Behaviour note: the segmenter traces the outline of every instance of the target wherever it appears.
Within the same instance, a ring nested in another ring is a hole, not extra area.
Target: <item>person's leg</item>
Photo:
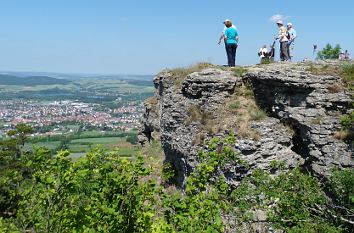
[[[290,62],[291,60],[291,53],[290,48],[291,44],[288,43],[287,46],[287,53],[289,60]]]
[[[231,66],[233,67],[235,66],[235,62],[236,48],[236,44],[230,44],[230,49],[231,47],[230,51],[231,49]]]
[[[233,54],[233,66],[235,66],[236,62],[236,57],[237,49],[238,45],[236,44],[235,43]]]
[[[282,42],[280,42],[279,52],[280,50],[279,54],[280,52],[280,60],[283,61],[284,61],[283,51],[282,46]]]
[[[226,49],[228,62],[228,66],[232,66],[232,45],[230,44],[226,44]]]
[[[285,61],[289,60],[288,51],[288,42],[281,42],[281,47],[283,59],[282,61],[286,60]]]
[[[289,51],[289,55],[290,59],[293,59],[294,55],[294,43],[293,41],[290,45]]]
[[[292,60],[291,59],[290,55],[288,42],[285,42],[285,45],[286,59],[288,61]]]

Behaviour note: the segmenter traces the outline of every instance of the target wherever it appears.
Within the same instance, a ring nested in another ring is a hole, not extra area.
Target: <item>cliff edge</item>
[[[139,140],[143,144],[153,140],[160,140],[165,154],[166,162],[170,162],[177,171],[176,180],[179,185],[183,186],[185,179],[197,163],[196,156],[199,149],[204,146],[204,140],[214,137],[221,137],[230,131],[238,137],[234,149],[240,152],[240,158],[249,165],[229,164],[224,168],[224,173],[228,180],[235,185],[255,168],[259,168],[275,172],[281,167],[285,169],[301,166],[318,176],[327,176],[333,167],[354,167],[352,128],[347,131],[344,136],[340,120],[342,116],[353,112],[353,83],[341,77],[340,68],[344,64],[335,61],[312,63],[279,63],[232,68],[217,67],[209,64],[202,64],[197,67],[162,71],[153,79],[156,91],[154,96],[145,102],[146,110],[143,119]]]

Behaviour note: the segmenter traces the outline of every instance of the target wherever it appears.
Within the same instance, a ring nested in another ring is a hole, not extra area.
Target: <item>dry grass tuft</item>
[[[335,65],[321,65],[311,64],[304,70],[306,71],[316,75],[329,75],[342,77],[341,78],[342,83],[337,83],[330,87],[328,87],[328,89],[331,93],[335,93],[341,91],[345,88],[349,88],[348,89],[353,91],[354,89],[354,63],[347,63],[349,62],[341,64],[341,66]]]
[[[343,85],[340,83],[336,83],[332,85],[327,88],[330,93],[337,93],[343,91],[345,89]]]
[[[306,71],[316,75],[328,75],[339,76],[340,72],[340,68],[339,70],[338,67],[333,65],[320,65],[312,64],[312,63],[304,70]]]
[[[227,103],[221,106],[217,112],[219,112],[218,123],[220,130],[232,129],[236,129],[238,136],[244,137],[251,138],[255,140],[260,140],[260,132],[250,128],[252,121],[261,121],[266,117],[266,113],[257,106],[252,89],[248,86],[244,85],[235,88],[235,93]]]
[[[156,97],[154,96],[152,97],[151,97],[145,100],[145,103],[151,105],[157,105],[158,103],[158,101]]]
[[[205,134],[204,133],[200,133],[196,135],[194,139],[193,139],[191,144],[194,145],[200,145],[204,143],[205,138]]]
[[[230,68],[230,69],[234,74],[236,77],[241,77],[249,71],[245,68],[243,67],[234,67]]]
[[[348,141],[352,141],[353,144],[354,142],[353,143],[354,139],[354,132],[348,129],[344,129],[346,130],[341,130],[336,132],[334,135],[335,138],[339,140]]]
[[[177,68],[169,70],[170,73],[174,79],[174,85],[177,87],[181,87],[183,82],[189,74],[196,72],[199,72],[207,68],[213,68],[218,66],[206,62],[202,62],[191,66],[183,68]]]
[[[198,129],[199,127],[200,133],[192,140],[192,145],[197,145],[202,144],[205,138],[205,135],[208,134],[212,135],[218,133],[222,131],[222,128],[219,122],[219,118],[217,121],[213,113],[202,110],[199,106],[191,106],[188,110],[188,117],[184,123],[188,126],[193,123],[197,123]]]

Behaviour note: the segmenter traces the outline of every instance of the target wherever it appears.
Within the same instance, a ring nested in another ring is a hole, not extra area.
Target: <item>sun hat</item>
[[[229,19],[225,19],[223,22],[223,23],[230,22],[232,21]]]
[[[280,19],[278,22],[277,20],[277,24],[279,24],[283,25],[283,23]]]
[[[292,23],[288,22],[290,23],[287,23],[287,26],[292,26]]]

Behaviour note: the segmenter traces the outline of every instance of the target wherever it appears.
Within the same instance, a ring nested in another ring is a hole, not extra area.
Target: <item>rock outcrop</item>
[[[240,136],[234,147],[240,151],[240,157],[249,164],[249,168],[241,169],[235,165],[227,167],[225,173],[230,182],[237,183],[254,168],[269,170],[274,169],[274,163],[281,164],[287,168],[298,166],[304,166],[318,176],[326,176],[333,166],[342,167],[354,167],[352,143],[336,139],[334,135],[336,131],[340,130],[340,117],[344,114],[350,112],[353,98],[350,92],[344,88],[340,88],[341,78],[337,75],[322,74],[318,75],[311,74],[307,69],[309,65],[305,63],[276,63],[270,65],[254,66],[246,67],[247,71],[242,77],[236,76],[233,71],[219,68],[210,68],[190,74],[183,82],[177,82],[175,77],[168,71],[164,71],[157,75],[154,80],[156,91],[155,96],[147,101],[143,124],[139,139],[143,143],[153,139],[161,140],[167,161],[172,163],[177,171],[177,182],[182,185],[188,175],[196,164],[196,154],[201,146],[200,142],[205,138],[214,136],[221,137],[225,129],[218,123],[226,121],[220,109],[226,105],[233,97],[238,95],[237,89],[246,84],[252,87],[256,103],[267,111],[268,116],[260,121],[252,121],[249,126],[251,130],[258,132],[257,138]],[[235,130],[237,136],[237,127],[230,127]],[[230,124],[225,123],[229,130]],[[218,124],[218,129],[213,129]],[[333,88],[336,84],[339,88]],[[238,117],[236,113],[234,118]]]

